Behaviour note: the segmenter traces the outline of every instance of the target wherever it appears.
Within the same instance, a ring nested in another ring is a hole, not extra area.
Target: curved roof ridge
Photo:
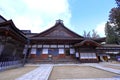
[[[55,28],[59,25],[62,25],[62,27],[69,31],[78,37],[82,38],[84,37],[80,35],[69,29],[65,26],[64,25],[62,20],[62,23],[58,21],[58,22],[55,23],[55,25],[40,33],[36,35],[35,35],[31,37],[36,37],[41,36],[48,32],[49,31],[50,31]]]

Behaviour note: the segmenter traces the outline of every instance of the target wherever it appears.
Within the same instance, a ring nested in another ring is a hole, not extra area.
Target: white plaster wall
[[[42,55],[43,54],[48,54],[48,49],[43,49]]]
[[[73,48],[70,49],[70,54],[74,54],[75,53],[75,49]]]
[[[69,48],[69,45],[65,45],[65,48]]]
[[[38,48],[42,48],[42,45],[38,45]]]
[[[64,45],[58,45],[58,48],[64,48]]]
[[[31,54],[36,54],[36,49],[31,49]]]
[[[36,48],[38,46],[36,45],[32,45],[32,48]]]
[[[49,45],[43,45],[44,48],[49,48]]]
[[[76,58],[78,58],[79,57],[79,53],[77,51],[76,53]]]
[[[57,45],[51,45],[51,48],[57,48]]]
[[[28,53],[27,52],[27,48],[24,48],[23,53],[24,54]]]
[[[59,54],[64,54],[64,49],[59,49]]]
[[[96,55],[96,53],[80,53],[80,58],[83,59],[93,59],[97,58]]]

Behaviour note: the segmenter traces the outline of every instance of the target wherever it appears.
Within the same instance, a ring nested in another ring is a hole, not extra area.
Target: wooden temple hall
[[[48,61],[58,61],[69,62],[76,61],[82,63],[91,62],[95,62],[106,61],[109,59],[115,59],[115,58],[120,52],[120,45],[112,45],[102,44],[105,43],[105,38],[85,38],[69,29],[65,26],[62,20],[56,20],[55,25],[54,25],[50,28],[40,33],[31,33],[31,31],[29,30],[19,30],[14,24],[12,20],[6,20],[4,17],[0,16],[0,60],[3,61],[11,61],[22,60],[26,59],[29,61],[35,62]]]

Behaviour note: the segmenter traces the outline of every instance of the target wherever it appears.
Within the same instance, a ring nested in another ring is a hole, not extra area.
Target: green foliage
[[[106,42],[106,43],[110,44],[114,44],[119,43],[120,37],[119,39],[120,31],[120,0],[115,0],[117,4],[117,7],[111,9],[109,16],[109,20],[106,24],[105,28]]]
[[[117,6],[120,7],[120,0],[116,0]]]
[[[108,21],[105,26],[105,29],[106,41],[107,44],[116,44],[118,41],[118,36],[115,30],[114,29],[113,25],[112,27],[111,25]]]
[[[114,28],[115,29],[117,29],[115,30],[120,32],[120,8],[112,8],[110,12],[109,18],[109,22],[115,25]]]

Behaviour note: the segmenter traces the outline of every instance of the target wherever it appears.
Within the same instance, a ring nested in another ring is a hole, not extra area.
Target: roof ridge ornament
[[[60,23],[63,24],[63,20],[59,19],[57,21],[56,19],[56,24]]]

